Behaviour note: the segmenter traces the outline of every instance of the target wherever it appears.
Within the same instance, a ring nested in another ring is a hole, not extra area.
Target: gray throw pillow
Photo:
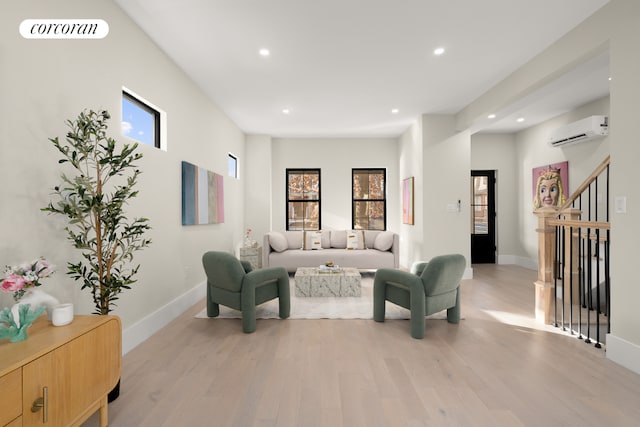
[[[270,245],[274,251],[278,252],[282,252],[288,249],[288,243],[286,237],[282,233],[278,232],[268,232],[269,240]]]
[[[387,231],[383,231],[378,234],[375,239],[373,248],[382,251],[386,251],[390,250],[393,244],[394,238],[394,233]]]

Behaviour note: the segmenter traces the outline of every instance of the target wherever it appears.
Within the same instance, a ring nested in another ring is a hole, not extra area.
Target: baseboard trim
[[[611,334],[607,334],[606,339],[606,355],[608,359],[629,369],[640,375],[640,346],[630,342]]]
[[[463,280],[468,279],[473,279],[473,268],[469,267],[467,269],[466,267],[462,278]]]
[[[122,354],[124,355],[164,327],[199,301],[206,296],[206,281],[199,284],[190,290],[171,301],[137,322],[123,330],[122,343]]]

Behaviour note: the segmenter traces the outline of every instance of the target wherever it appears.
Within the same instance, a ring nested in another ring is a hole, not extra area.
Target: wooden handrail
[[[610,223],[607,222],[591,221],[569,220],[553,219],[548,221],[548,224],[552,226],[559,226],[579,228],[585,228],[606,230],[610,230]]]
[[[589,186],[610,164],[610,156],[607,156],[603,161],[594,171],[583,183],[566,201],[560,208],[559,210],[562,211],[568,208]]]

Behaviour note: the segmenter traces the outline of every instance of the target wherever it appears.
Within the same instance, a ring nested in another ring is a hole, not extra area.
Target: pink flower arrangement
[[[55,271],[55,266],[51,265],[45,258],[41,257],[29,263],[25,263],[15,266],[6,266],[5,273],[5,277],[0,284],[0,289],[5,292],[12,292],[15,301],[19,301],[27,290],[31,288],[37,287],[42,285],[41,280],[52,275]]]
[[[249,238],[252,231],[252,229],[251,228],[247,228],[245,233],[245,237],[248,239]]]

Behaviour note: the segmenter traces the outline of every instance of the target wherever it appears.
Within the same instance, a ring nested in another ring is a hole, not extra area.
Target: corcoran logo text
[[[109,26],[107,22],[101,19],[26,19],[20,23],[19,31],[22,37],[29,39],[101,39],[107,36],[109,30]]]

